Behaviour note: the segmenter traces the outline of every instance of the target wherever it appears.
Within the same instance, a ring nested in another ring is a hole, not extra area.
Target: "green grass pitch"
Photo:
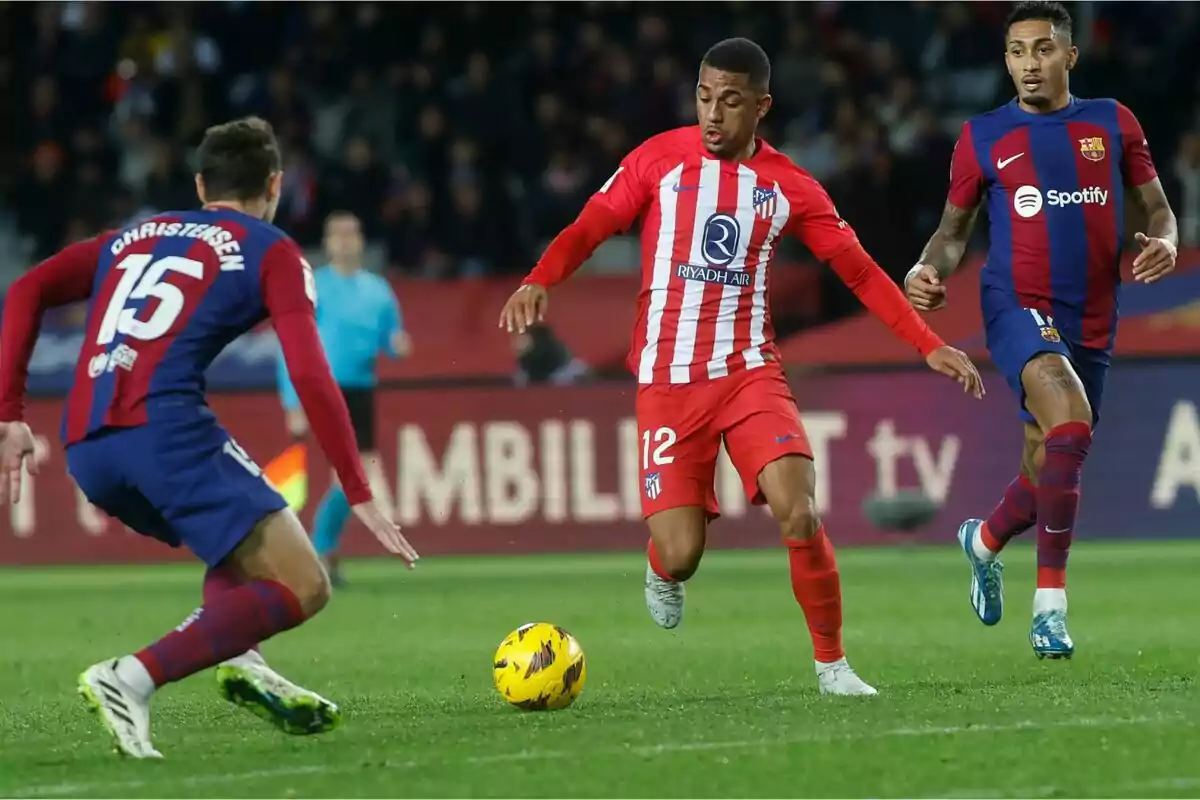
[[[1193,796],[1200,791],[1197,594],[1200,543],[1082,544],[1072,554],[1071,628],[1078,650],[1072,662],[1038,662],[1027,643],[1034,552],[1026,546],[1008,553],[1008,609],[1002,624],[989,630],[977,623],[967,603],[968,572],[956,549],[845,550],[840,556],[846,607],[846,643],[853,666],[882,692],[876,699],[818,697],[806,628],[791,596],[783,551],[712,552],[691,584],[685,622],[675,633],[656,629],[643,608],[641,555],[424,560],[413,574],[383,560],[348,564],[351,586],[315,621],[266,645],[266,655],[283,673],[342,703],[347,724],[325,738],[288,738],[219,699],[211,671],[165,690],[154,701],[153,732],[165,762],[122,762],[74,693],[75,676],[93,661],[133,650],[180,622],[198,601],[200,569],[195,566],[0,571],[0,797],[670,796],[703,797],[768,796]],[[578,636],[588,656],[588,684],[575,707],[558,713],[523,713],[505,706],[491,688],[490,659],[501,638],[524,621],[560,623]]]

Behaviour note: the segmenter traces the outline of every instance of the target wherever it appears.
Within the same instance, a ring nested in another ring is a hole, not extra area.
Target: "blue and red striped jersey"
[[[147,422],[147,401],[165,396],[204,404],[206,369],[226,345],[267,318],[268,272],[288,272],[293,304],[314,304],[311,273],[297,246],[284,232],[266,222],[228,208],[166,213],[98,238],[96,264],[88,306],[85,338],[65,410],[63,436],[69,445],[103,428],[133,426]]]
[[[29,363],[44,310],[84,300],[88,302],[86,332],[64,416],[62,435],[68,447],[106,428],[124,428],[153,423],[158,399],[175,407],[182,404],[206,405],[204,372],[227,343],[269,317],[275,328],[290,377],[318,442],[334,467],[351,504],[367,503],[372,497],[358,453],[348,410],[323,353],[315,321],[316,292],[312,272],[297,245],[286,234],[262,220],[229,208],[214,206],[201,210],[169,213],[71,245],[31,269],[10,286],[0,330],[0,421],[22,420]]]
[[[1123,230],[1124,188],[1145,185],[1157,176],[1140,123],[1128,108],[1113,99],[1072,99],[1066,108],[1056,112],[1035,115],[1020,108],[1016,100],[966,121],[954,152],[948,201],[959,208],[974,209],[985,197],[990,228],[988,257],[980,279],[985,308],[1014,304],[1052,316],[1061,335],[1088,348],[1111,349],[1117,327]]]

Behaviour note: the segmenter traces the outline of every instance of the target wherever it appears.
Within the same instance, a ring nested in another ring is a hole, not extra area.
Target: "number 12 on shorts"
[[[668,427],[660,427],[653,431],[645,430],[642,434],[642,470],[648,470],[652,465],[659,466],[673,463],[675,457],[667,452],[677,441],[676,431]]]

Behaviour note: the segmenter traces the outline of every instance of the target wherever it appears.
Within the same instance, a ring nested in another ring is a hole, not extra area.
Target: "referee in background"
[[[362,269],[364,239],[359,219],[351,212],[337,211],[325,220],[323,246],[330,263],[314,271],[317,298],[316,315],[318,330],[334,378],[345,397],[365,470],[376,499],[390,508],[390,492],[376,445],[375,405],[376,363],[381,353],[397,359],[409,354],[411,342],[403,327],[399,302],[385,278]],[[340,537],[352,509],[335,475],[332,486],[319,503],[313,526],[313,546],[327,567],[333,585],[340,588],[345,583],[337,556]],[[281,356],[278,360],[278,384],[289,433],[298,441],[307,437],[309,426]]]

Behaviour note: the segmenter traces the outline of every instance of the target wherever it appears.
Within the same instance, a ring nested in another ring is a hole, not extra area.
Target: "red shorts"
[[[765,503],[756,479],[764,467],[782,457],[794,454],[813,457],[794,397],[780,367],[770,364],[717,379],[695,384],[646,384],[639,387],[636,400],[643,518],[673,507],[702,506],[714,517],[720,514],[715,491],[715,468],[722,439],[752,504]]]

